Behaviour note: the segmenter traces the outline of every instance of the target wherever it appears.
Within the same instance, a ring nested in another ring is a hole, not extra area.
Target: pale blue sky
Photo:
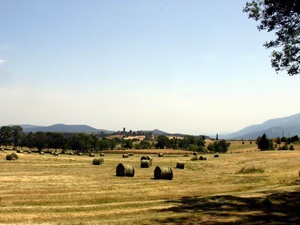
[[[192,134],[207,134],[237,131],[249,125],[261,123],[268,119],[288,116],[299,113],[300,105],[298,100],[300,81],[298,76],[290,77],[284,73],[276,74],[270,65],[270,51],[261,46],[274,36],[265,32],[258,32],[255,21],[249,20],[242,10],[246,1],[236,0],[214,0],[210,1],[198,0],[86,0],[0,0],[0,125],[17,124],[51,125],[56,123],[75,124],[85,124],[98,128],[113,130],[121,130],[124,126],[128,130],[160,129],[169,132],[178,132]]]

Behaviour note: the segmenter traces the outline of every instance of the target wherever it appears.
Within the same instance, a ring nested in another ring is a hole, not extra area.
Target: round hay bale
[[[152,158],[151,157],[147,155],[148,156],[143,156],[141,157],[141,161],[144,160],[150,160],[152,163]]]
[[[19,158],[17,154],[15,153],[10,153],[12,154],[7,154],[6,156],[6,160],[17,160]]]
[[[197,161],[198,159],[198,157],[197,156],[193,156],[191,159],[191,161]]]
[[[154,179],[165,179],[172,180],[173,178],[173,172],[171,168],[170,167],[162,166],[157,166],[154,171]]]
[[[77,152],[78,156],[82,156],[82,152],[78,152],[78,154]]]
[[[119,163],[116,168],[116,175],[119,176],[124,176],[133,177],[135,173],[134,167],[133,166],[121,163]]]
[[[133,153],[129,153],[129,156],[133,156],[134,154]]]
[[[219,154],[214,154],[214,158],[215,158],[219,157]]]
[[[142,160],[140,166],[141,164],[141,168],[149,168],[152,164],[150,160]]]
[[[95,159],[97,158],[93,159],[93,165],[100,165],[104,163],[104,159],[102,158]]]
[[[29,154],[33,153],[29,150],[26,152]]]
[[[100,153],[100,156],[104,156],[104,153]]]
[[[23,150],[17,150],[17,153],[23,153]]]
[[[44,155],[45,153],[42,151],[39,152],[40,155]]]
[[[130,156],[127,154],[123,154],[122,158],[123,157],[124,158],[128,158]]]
[[[184,169],[185,165],[185,163],[183,162],[177,162],[176,167],[176,168],[180,169]]]
[[[201,156],[200,155],[199,160],[206,160],[206,157],[205,156]]]
[[[94,157],[95,156],[92,152],[91,154],[90,152],[89,157]]]
[[[58,156],[59,154],[60,153],[56,152],[55,151],[54,156]]]
[[[163,153],[159,153],[158,156],[159,157],[163,157],[165,155]]]
[[[193,155],[198,155],[198,153],[197,152],[193,152]]]

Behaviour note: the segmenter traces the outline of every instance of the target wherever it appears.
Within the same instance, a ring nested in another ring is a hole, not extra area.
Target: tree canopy
[[[259,31],[264,30],[270,32],[274,31],[277,39],[264,43],[265,48],[273,48],[280,49],[272,51],[271,60],[271,64],[276,72],[286,70],[289,76],[298,75],[300,72],[300,0],[252,0],[251,2],[247,2],[243,11],[248,14],[249,18],[250,18],[261,23],[257,27]]]

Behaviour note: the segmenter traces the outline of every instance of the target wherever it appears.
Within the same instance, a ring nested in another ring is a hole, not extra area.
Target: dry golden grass
[[[221,154],[219,158],[215,158],[211,155],[206,155],[207,161],[191,161],[192,153],[188,157],[180,151],[177,155],[164,153],[164,157],[159,157],[153,153],[153,166],[149,168],[140,168],[141,153],[128,158],[122,158],[122,154],[105,154],[103,165],[98,166],[92,165],[93,158],[86,156],[64,155],[55,156],[47,154],[43,155],[35,154],[19,154],[19,159],[15,161],[5,161],[6,152],[0,152],[0,224],[220,224],[225,222],[251,224],[255,219],[266,218],[266,209],[270,203],[276,212],[282,220],[286,219],[282,213],[293,219],[299,219],[298,215],[293,216],[279,207],[281,203],[287,205],[284,199],[273,194],[296,192],[299,196],[299,183],[298,178],[300,152],[298,145],[295,151],[273,151],[269,152],[249,151],[237,155],[238,147],[231,153]],[[155,167],[163,165],[173,168],[174,180],[153,180]],[[135,177],[116,177],[116,166],[120,161],[135,166]],[[238,173],[242,168],[249,166],[262,169],[263,173]],[[185,162],[185,170],[175,169],[177,161]]]

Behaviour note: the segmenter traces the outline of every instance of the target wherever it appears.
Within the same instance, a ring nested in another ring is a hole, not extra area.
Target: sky
[[[0,0],[0,126],[26,124],[47,126],[59,123],[68,124],[85,124],[99,129],[114,130],[147,130],[158,129],[172,133],[181,133],[197,135],[234,132],[254,124],[259,124],[271,119],[285,117],[299,113],[300,108],[299,93],[300,81],[298,76],[288,76],[286,72],[276,73],[270,63],[270,51],[262,45],[273,38],[274,34],[256,30],[258,23],[249,19],[242,11],[246,1],[236,0],[214,0],[210,1],[198,0],[62,0]]]

